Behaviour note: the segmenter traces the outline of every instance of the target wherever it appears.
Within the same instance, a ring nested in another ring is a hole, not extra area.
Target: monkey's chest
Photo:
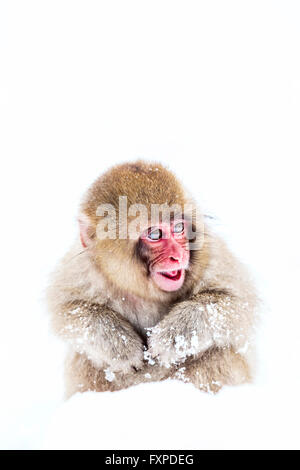
[[[138,300],[133,299],[125,299],[124,297],[120,300],[115,300],[111,302],[111,308],[121,314],[125,318],[144,336],[146,335],[146,329],[155,326],[163,317],[167,312],[166,307],[158,307],[157,305],[149,304],[143,302]]]

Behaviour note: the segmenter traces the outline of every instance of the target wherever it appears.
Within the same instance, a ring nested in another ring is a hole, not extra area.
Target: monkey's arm
[[[251,331],[253,314],[251,306],[245,299],[237,297],[224,291],[208,290],[199,293],[188,300],[179,303],[164,317],[162,321],[149,331],[149,351],[152,357],[156,357],[161,364],[168,366],[173,363],[180,363],[190,356],[199,356],[211,347],[231,347],[237,351],[246,346]]]
[[[120,315],[104,305],[100,305],[96,303],[82,302],[74,302],[60,308],[53,317],[53,325],[56,333],[68,341],[77,352],[86,354],[96,367],[108,367],[113,371],[120,371],[125,373],[134,368],[141,368],[143,364],[143,342],[141,338],[127,321]]]

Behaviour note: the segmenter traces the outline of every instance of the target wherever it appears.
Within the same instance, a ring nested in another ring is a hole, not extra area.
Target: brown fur
[[[172,378],[194,383],[200,389],[215,392],[223,385],[242,383],[251,379],[252,336],[256,305],[256,295],[245,270],[228,249],[224,242],[201,224],[202,243],[198,250],[192,251],[190,264],[183,287],[174,293],[160,291],[150,279],[145,266],[137,253],[137,240],[99,240],[96,236],[96,227],[99,219],[96,215],[97,207],[103,203],[110,203],[118,210],[119,195],[127,195],[129,208],[130,204],[141,203],[150,208],[150,204],[183,204],[191,201],[174,175],[159,164],[151,164],[139,162],[116,166],[95,181],[87,193],[81,206],[81,212],[88,222],[89,244],[84,251],[78,240],[62,261],[54,274],[48,293],[48,298],[55,332],[69,343],[70,349],[66,364],[66,379],[67,397],[77,391],[96,390],[118,390],[141,382],[156,381]],[[192,209],[191,220],[195,224],[195,213]]]

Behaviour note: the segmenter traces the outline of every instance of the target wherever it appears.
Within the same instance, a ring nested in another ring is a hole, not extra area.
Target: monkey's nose
[[[181,261],[181,257],[179,256],[172,256],[171,255],[170,260],[176,262],[180,262]]]

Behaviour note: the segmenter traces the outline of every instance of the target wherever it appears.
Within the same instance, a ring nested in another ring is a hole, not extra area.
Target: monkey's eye
[[[184,230],[184,223],[182,222],[178,223],[173,227],[173,233],[175,233],[179,234],[183,232]]]
[[[147,237],[152,241],[157,241],[161,239],[163,235],[162,230],[158,228],[154,229],[149,228],[148,234]]]

